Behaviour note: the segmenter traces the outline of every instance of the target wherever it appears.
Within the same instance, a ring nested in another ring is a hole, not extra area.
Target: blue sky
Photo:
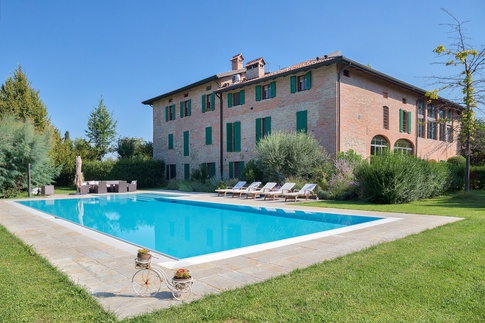
[[[476,48],[485,43],[485,0],[409,0],[405,1],[369,0],[328,1],[324,0],[301,1],[274,0],[244,1],[217,0],[165,1],[85,0],[81,1],[47,0],[0,0],[0,84],[20,65],[45,104],[52,122],[62,133],[69,130],[71,138],[84,137],[89,115],[102,96],[105,104],[118,121],[118,136],[137,137],[152,141],[152,110],[140,102],[215,74],[231,70],[230,57],[241,52],[247,61],[263,56],[272,71],[341,49],[344,56],[401,80],[426,89],[432,89],[426,76],[451,74],[448,68],[431,64],[438,60],[431,50],[439,44],[449,44],[449,28],[442,25],[453,21],[439,8],[446,8],[462,21],[468,21],[467,32]]]

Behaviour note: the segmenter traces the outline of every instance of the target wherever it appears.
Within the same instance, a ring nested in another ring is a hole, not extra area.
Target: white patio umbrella
[[[77,188],[77,192],[80,193],[82,184],[83,182],[82,165],[82,161],[81,156],[76,156],[76,168],[75,183]]]

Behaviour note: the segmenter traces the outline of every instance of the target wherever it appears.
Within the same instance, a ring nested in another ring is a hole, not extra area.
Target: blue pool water
[[[382,218],[372,217],[343,215],[283,209],[261,208],[213,203],[206,203],[174,198],[173,195],[151,194],[122,194],[118,195],[106,195],[87,198],[38,200],[17,202],[24,205],[104,233],[126,241],[178,259],[197,256],[291,238],[377,220]]]

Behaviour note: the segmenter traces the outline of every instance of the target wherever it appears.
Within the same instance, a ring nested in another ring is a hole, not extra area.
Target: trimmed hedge
[[[133,180],[137,180],[137,188],[151,188],[161,186],[165,181],[165,165],[164,161],[156,160],[141,160],[123,159],[116,161],[109,160],[105,161],[90,161],[83,163],[83,172],[85,181],[98,180],[125,180],[129,182]]]

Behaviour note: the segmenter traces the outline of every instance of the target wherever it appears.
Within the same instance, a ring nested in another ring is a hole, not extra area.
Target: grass
[[[156,321],[187,322],[213,321],[220,322],[300,321],[311,322],[333,321],[346,322],[485,322],[485,251],[485,191],[475,191],[467,194],[462,193],[401,205],[374,205],[363,203],[327,201],[307,203],[313,206],[394,212],[458,216],[466,219],[388,243],[381,244],[331,261],[325,262],[250,286],[207,297],[189,304],[158,311],[126,320],[128,322],[152,322]],[[7,303],[0,308],[0,317],[19,320],[19,311],[24,321],[57,321],[60,317],[64,321],[115,321],[113,317],[104,311],[82,290],[73,285],[28,247],[24,245],[2,229],[0,233],[0,289],[2,301]],[[29,272],[25,277],[18,277],[22,272]],[[11,276],[16,277],[13,282],[8,281]],[[15,315],[8,313],[17,308]]]

